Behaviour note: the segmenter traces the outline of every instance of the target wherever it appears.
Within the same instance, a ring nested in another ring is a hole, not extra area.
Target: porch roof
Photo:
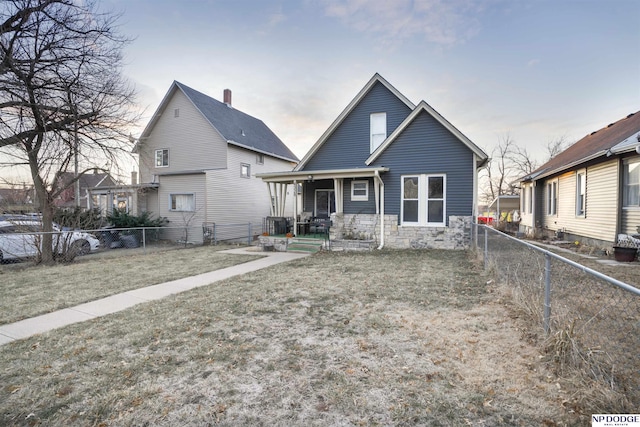
[[[372,167],[370,168],[336,169],[328,170],[309,170],[282,172],[275,172],[256,174],[256,177],[260,178],[265,182],[289,183],[311,180],[333,179],[340,178],[362,178],[373,177],[379,174],[389,171],[389,167]]]

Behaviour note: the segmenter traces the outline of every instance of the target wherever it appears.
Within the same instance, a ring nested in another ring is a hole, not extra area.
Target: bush
[[[105,221],[100,214],[100,210],[96,208],[89,210],[78,207],[71,209],[65,209],[59,208],[54,213],[53,220],[63,228],[89,230],[94,230],[102,227]]]
[[[167,219],[163,217],[153,218],[150,212],[144,212],[138,216],[132,215],[122,210],[114,209],[111,214],[107,216],[107,220],[116,228],[129,228],[152,227],[162,227],[169,223]]]

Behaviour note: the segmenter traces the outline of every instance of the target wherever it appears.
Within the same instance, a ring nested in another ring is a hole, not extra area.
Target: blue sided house
[[[375,74],[318,140],[293,171],[258,175],[271,186],[293,185],[303,192],[295,201],[302,204],[295,210],[302,213],[295,219],[294,234],[306,233],[305,225],[310,218],[326,218],[329,224],[331,246],[337,248],[344,241],[366,241],[377,247],[463,249],[469,246],[471,224],[476,215],[478,170],[486,165],[488,155],[424,101],[414,104],[378,74]]]

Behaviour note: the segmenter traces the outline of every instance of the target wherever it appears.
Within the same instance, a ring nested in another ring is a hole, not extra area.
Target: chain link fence
[[[640,290],[634,287],[574,262],[559,255],[502,233],[488,226],[474,225],[472,242],[478,255],[482,257],[485,269],[492,273],[496,281],[510,292],[514,304],[530,326],[532,337],[543,335],[542,343],[548,357],[553,361],[558,376],[580,380],[582,391],[571,404],[603,413],[631,412],[640,407],[640,358],[638,354],[640,347]]]
[[[19,221],[9,222],[5,221],[0,228],[0,263],[11,263],[29,259],[40,259],[44,242],[51,242],[54,257],[65,262],[73,261],[77,257],[96,253],[128,249],[143,253],[180,247],[195,247],[203,245],[217,245],[223,243],[230,243],[251,245],[263,231],[263,225],[249,223],[227,224],[206,223],[199,226],[121,228],[107,227],[95,230],[67,230],[63,229],[48,233],[41,232],[41,224],[37,221]],[[47,239],[48,234],[52,240]]]

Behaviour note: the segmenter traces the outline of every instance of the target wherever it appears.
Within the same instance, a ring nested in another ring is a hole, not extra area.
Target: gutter
[[[379,172],[380,171],[376,170],[374,176],[375,179],[379,182],[381,191],[380,192],[380,216],[381,220],[380,225],[380,246],[376,249],[381,250],[384,246],[384,183],[380,176]]]

